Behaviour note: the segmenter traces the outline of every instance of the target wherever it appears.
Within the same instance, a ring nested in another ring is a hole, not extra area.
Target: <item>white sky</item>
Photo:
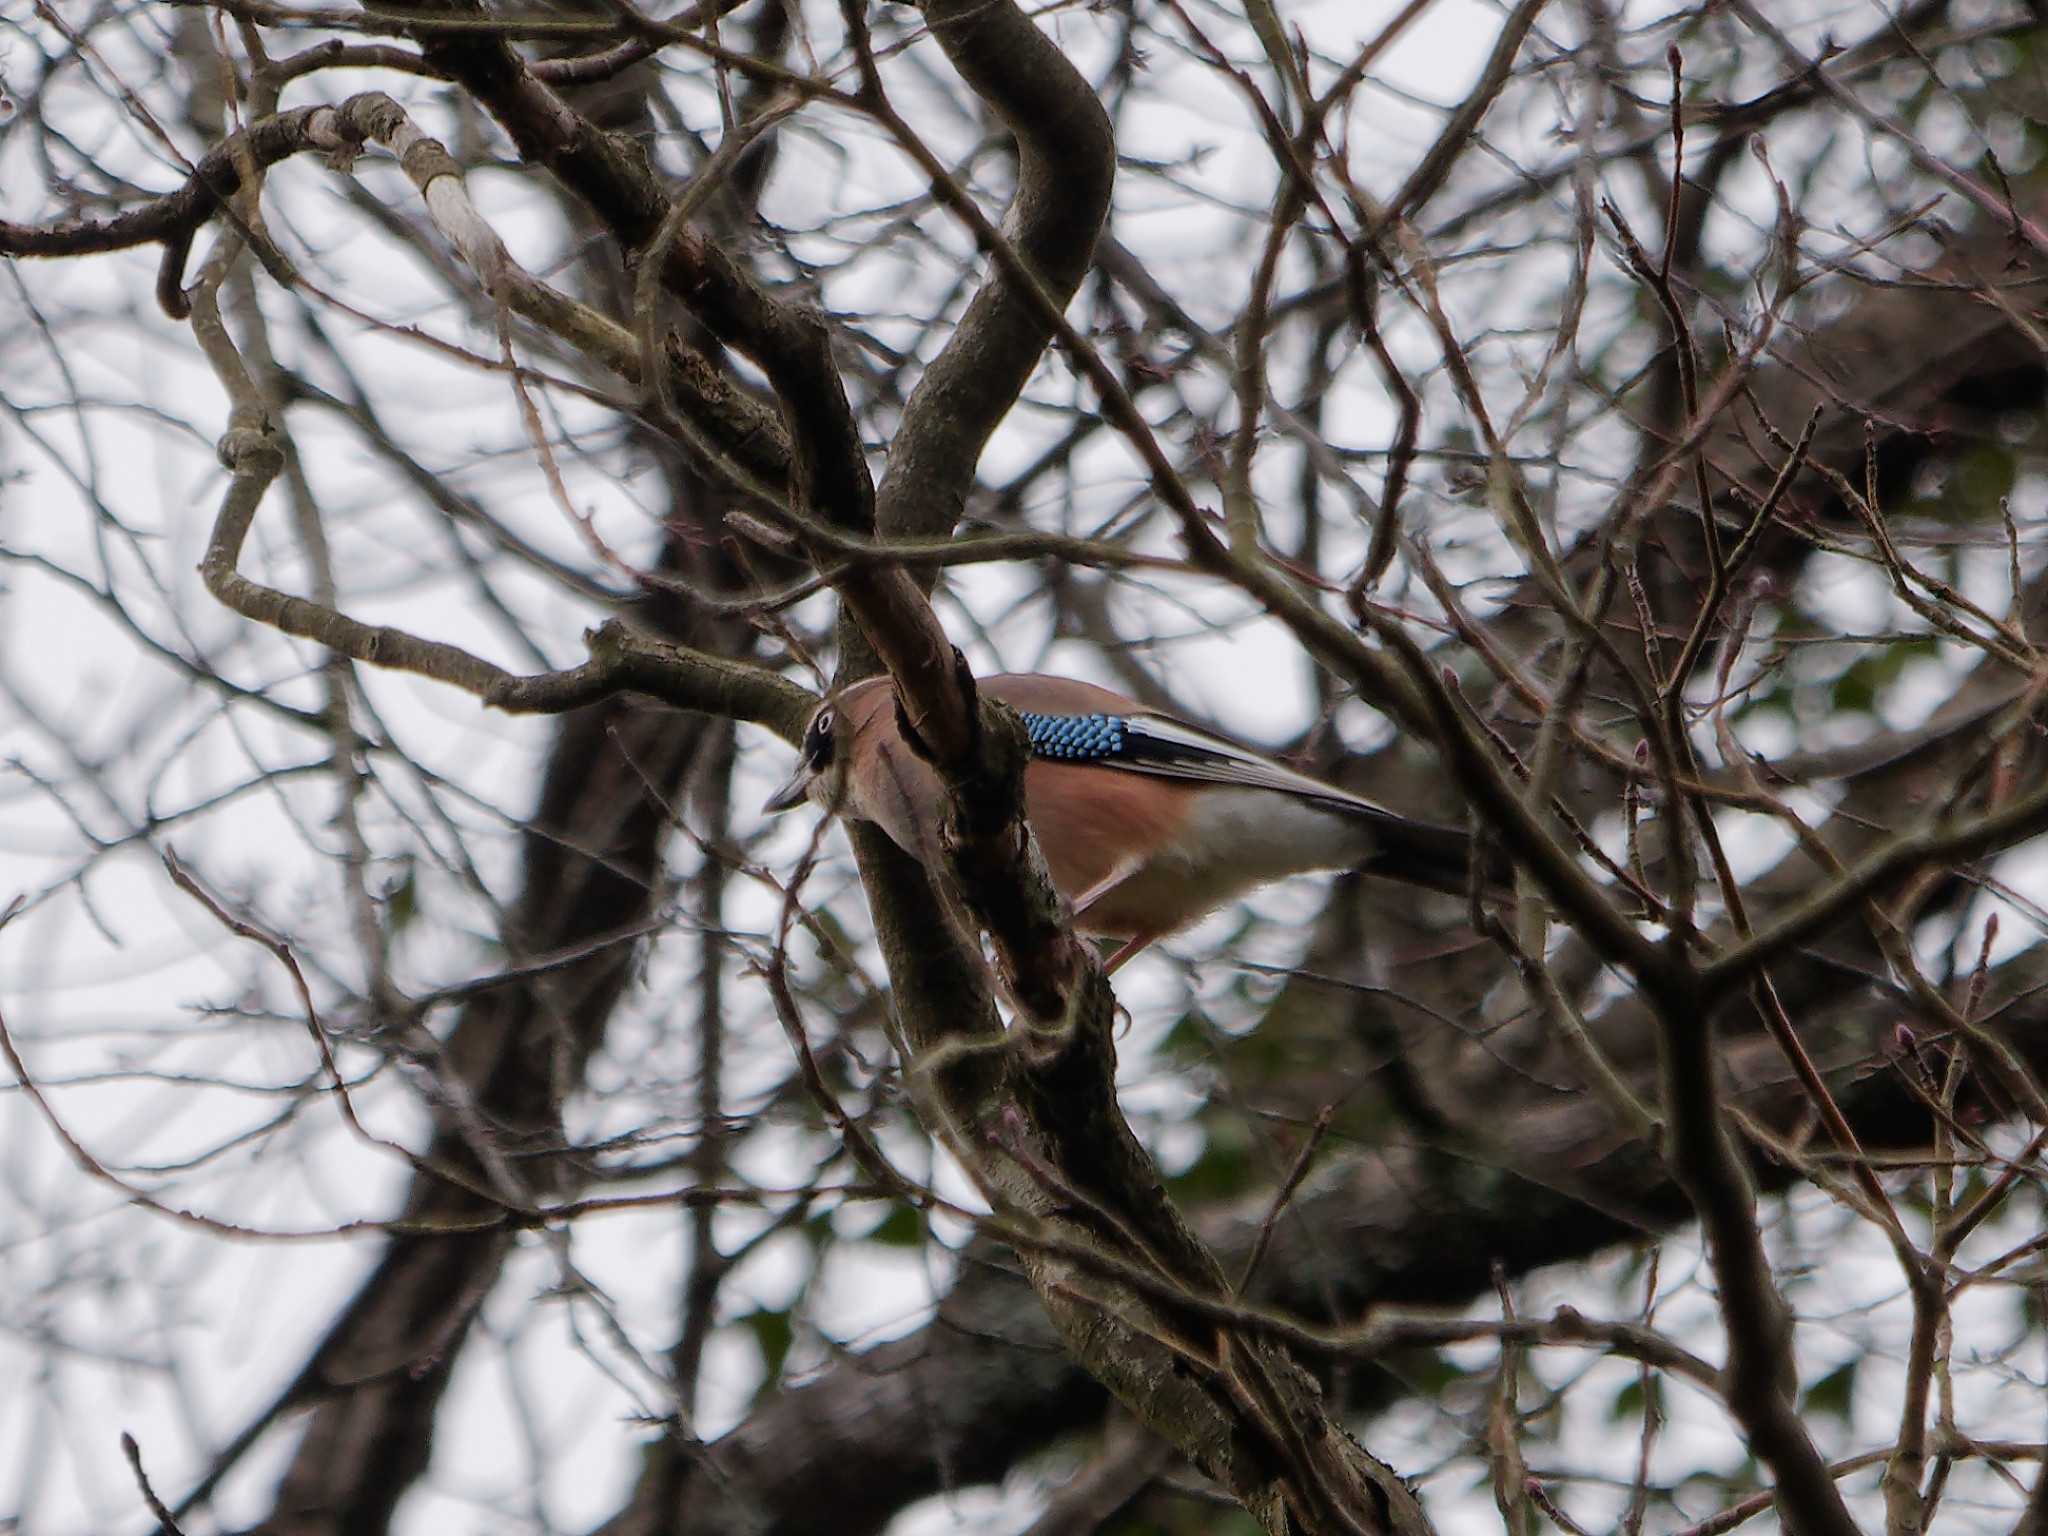
[[[209,920],[162,873],[167,846],[319,959],[348,963],[332,881],[331,781],[314,774],[278,790],[255,783],[263,770],[318,762],[321,745],[248,709],[213,709],[76,590],[19,561],[1,564],[0,693],[0,901],[31,892],[34,905],[0,932],[0,1010],[65,1120],[110,1167],[171,1164],[265,1118],[315,1061],[297,1021],[212,1017],[248,997],[285,1005],[274,961]],[[117,1192],[83,1180],[20,1093],[1,1094],[0,1116],[0,1508],[37,1534],[142,1528],[115,1435],[136,1434],[160,1492],[173,1493],[294,1371],[379,1249],[375,1239],[230,1244],[126,1206]],[[121,586],[152,633],[204,651],[230,678],[307,708],[318,701],[307,650],[255,634],[203,595],[194,569],[223,484],[211,448],[225,409],[186,332],[156,312],[145,253],[0,271],[0,318],[10,348],[0,393],[0,545]],[[557,1279],[559,1255],[535,1238],[501,1280],[444,1406],[433,1474],[407,1501],[401,1530],[486,1529],[483,1510],[526,1519],[522,1411],[554,1455],[540,1498],[552,1525],[581,1530],[615,1508],[644,1433],[626,1418],[659,1389],[579,1308],[533,1299]],[[1205,209],[1128,169],[1118,185],[1118,229],[1183,301],[1220,322],[1232,312],[1256,253],[1226,206],[1264,207],[1270,161],[1235,94],[1162,48],[1150,60],[1173,105],[1134,118],[1120,144],[1126,157],[1170,159],[1213,145],[1193,182],[1220,205]],[[530,663],[478,609],[413,495],[312,411],[295,414],[355,614],[461,642],[512,667]],[[559,560],[587,561],[516,438],[506,391],[411,342],[331,317],[396,434]],[[527,808],[549,724],[495,715],[437,684],[365,673],[366,697],[411,758],[475,797],[459,815],[497,892],[511,890],[514,848],[505,821]],[[323,1099],[287,1148],[220,1159],[169,1186],[178,1204],[279,1232],[388,1216],[407,1175],[394,1158],[350,1140]],[[281,227],[312,281],[378,317],[492,354],[489,332],[448,307],[436,275],[393,260],[330,172],[304,161],[272,176]],[[1294,648],[1230,597],[1193,587],[1173,595],[1222,630],[1200,636],[1188,610],[1163,610],[1159,672],[1188,707],[1259,741],[1299,730],[1309,703]],[[1443,0],[1386,56],[1347,125],[1357,174],[1382,190],[1396,182],[1472,79],[1500,23],[1496,6]],[[579,1224],[572,1253],[648,1360],[665,1349],[686,1248],[671,1212]],[[1200,1090],[1154,1057],[1187,979],[1163,956],[1125,972],[1124,1103],[1170,1165],[1194,1155]],[[767,211],[794,222],[891,203],[917,190],[911,170],[841,119],[785,140]],[[932,1255],[847,1245],[812,1289],[812,1317],[855,1348],[915,1327],[950,1276]],[[688,1052],[663,1030],[662,982],[687,987],[686,935],[650,953],[647,989],[592,1070],[623,1097],[584,1115],[681,1117]],[[84,152],[155,188],[177,176],[148,134],[75,81],[45,105]],[[1861,1351],[1891,1326],[1861,1309],[1898,1291],[1875,1243],[1831,1265],[1827,1325],[1806,1330],[1814,1360]],[[619,550],[647,549],[659,488],[564,458],[576,503]],[[928,298],[953,278],[910,250],[851,275],[832,300],[846,310],[894,297],[906,317],[885,340],[918,341]],[[519,176],[485,172],[471,189],[523,262],[548,271],[564,239]],[[933,1500],[898,1522],[905,1534],[1020,1528],[1035,1507],[1035,1483]],[[505,592],[553,664],[573,663],[594,614],[537,579],[512,577]],[[413,992],[491,968],[491,950],[456,923],[398,949],[399,982]],[[746,1412],[760,1369],[743,1330],[713,1339],[700,1432],[714,1436]],[[1099,660],[1045,639],[1028,610],[969,646],[972,661],[1100,673]],[[727,1283],[728,1313],[789,1304],[805,1258],[793,1236],[767,1245]],[[1074,515],[1082,524],[1125,503],[1142,485],[1125,449],[1103,441],[1077,458]],[[979,135],[899,60],[890,81],[944,154],[962,155]],[[1395,5],[1331,0],[1285,8],[1325,48],[1373,33]],[[261,515],[247,564],[293,590],[304,586],[280,487]],[[1676,1401],[1659,1464],[1672,1473],[1715,1458],[1717,1413]],[[47,217],[23,134],[0,135],[0,204],[11,218]],[[982,566],[950,580],[950,611],[1008,611],[1034,577]],[[290,1445],[276,1434],[233,1477],[215,1509],[229,1523],[253,1514]],[[417,81],[352,75],[296,86],[289,105],[376,85],[413,105],[432,132],[454,131]],[[413,1092],[394,1084],[358,1097],[374,1129],[415,1140],[425,1123]],[[1503,314],[1537,303],[1556,262],[1541,253],[1500,266]],[[992,479],[1028,461],[1050,430],[1026,408],[984,461]],[[90,845],[247,784],[232,806],[118,850]],[[1384,443],[1393,420],[1383,397],[1354,389],[1341,422],[1345,443]],[[1440,1454],[1442,1424],[1413,1406],[1388,1428],[1387,1456]],[[753,1138],[747,1171],[774,1180],[812,1148],[797,1131]],[[785,750],[749,731],[740,793],[756,800],[788,767]],[[1557,152],[1536,102],[1487,129],[1537,159]],[[1569,1444],[1613,1439],[1605,1385],[1572,1398]],[[1492,1520],[1488,1494],[1432,1482],[1447,1531]],[[1079,57],[1101,52],[1105,19],[1069,9],[1045,23]],[[116,805],[46,787],[78,778],[37,719],[114,788]],[[1695,1284],[1671,1303],[1694,1347],[1713,1353],[1711,1310]],[[1296,883],[1260,898],[1285,927],[1315,911],[1315,888]],[[159,106],[171,98],[107,32],[108,66]],[[596,432],[605,415],[558,392],[548,398],[563,431]],[[735,1051],[739,1091],[765,1089],[773,1044]],[[335,385],[274,295],[265,306],[311,375]],[[1450,563],[1490,525],[1452,509],[1442,531]],[[384,200],[406,196],[402,177],[372,155],[357,177]],[[1833,600],[1885,623],[1888,599],[1845,580]],[[1767,188],[1736,176],[1728,194],[1752,217],[1769,218]],[[1895,1375],[1880,1358],[1856,1387],[1880,1411]],[[0,78],[19,94],[32,56],[18,41],[0,60]],[[1910,711],[1954,684],[1955,667],[1931,662]],[[807,832],[791,825],[760,851],[787,869]],[[1049,365],[1033,398],[1073,398],[1066,369]],[[1831,7],[1842,35],[1862,35],[1874,11]],[[768,920],[766,898],[736,898],[735,925]],[[1433,361],[1413,327],[1394,337],[1405,361]],[[1228,388],[1216,375],[1188,387],[1220,412]],[[1531,1281],[1530,1308],[1565,1295],[1554,1275]],[[1262,471],[1283,500],[1292,468],[1276,453]],[[1360,744],[1377,728],[1362,708],[1339,723]],[[813,892],[848,877],[838,843]],[[56,349],[39,334],[34,313],[67,319]],[[738,1241],[760,1218],[734,1210],[721,1235]],[[391,793],[417,810],[426,799],[398,774]],[[1551,1355],[1539,1367],[1560,1381],[1581,1362]],[[957,1173],[939,1169],[942,1191],[972,1201]],[[1666,1282],[1693,1262],[1674,1244]],[[708,95],[691,125],[716,124]]]

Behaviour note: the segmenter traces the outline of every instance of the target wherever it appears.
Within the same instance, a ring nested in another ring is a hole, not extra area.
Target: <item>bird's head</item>
[[[793,808],[808,799],[829,808],[839,749],[839,711],[831,700],[818,705],[808,721],[800,743],[798,763],[791,777],[766,802],[763,808],[766,813],[778,813]]]

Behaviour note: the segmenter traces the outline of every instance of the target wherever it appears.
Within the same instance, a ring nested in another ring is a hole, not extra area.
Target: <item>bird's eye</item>
[[[814,770],[822,770],[830,761],[833,749],[834,712],[829,707],[821,710],[814,718],[807,731],[804,747],[805,758]]]

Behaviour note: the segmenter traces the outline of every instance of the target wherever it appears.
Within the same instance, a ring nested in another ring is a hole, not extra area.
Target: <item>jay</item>
[[[1073,925],[1082,933],[1122,941],[1104,969],[1111,972],[1153,941],[1179,931],[1254,887],[1300,872],[1355,869],[1459,895],[1466,890],[1473,843],[1463,831],[1410,820],[1241,745],[1089,683],[1036,674],[1005,674],[979,679],[980,690],[1018,712],[1033,753],[1024,776],[1025,813],[1058,891],[1071,904]],[[875,823],[902,849],[934,868],[945,793],[935,772],[902,737],[891,680],[883,676],[864,680],[819,705],[806,726],[794,775],[764,806],[776,813],[810,800],[832,813]]]

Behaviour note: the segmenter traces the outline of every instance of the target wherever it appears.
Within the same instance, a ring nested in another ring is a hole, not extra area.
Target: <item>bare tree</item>
[[[1215,1528],[1219,1500],[1271,1533],[1462,1530],[1487,1498],[1510,1529],[2048,1530],[2038,1398],[2043,918],[2022,846],[2048,827],[2042,712],[2040,26],[2018,5],[1613,10],[1601,1],[1351,6],[706,0],[664,16],[629,5],[34,4],[4,23],[5,332],[6,836],[18,852],[0,936],[11,1182],[0,1356],[25,1385],[0,1458],[15,1526],[370,1533],[486,1512],[504,1527],[639,1533],[877,1531],[925,1497],[1010,1482],[1006,1521],[1045,1531]],[[1025,734],[973,677],[1030,668],[1090,675],[1236,731],[1405,813],[1468,825],[1492,872],[1460,900],[1352,875],[1277,887],[1106,979],[1038,857],[1020,802]],[[926,864],[871,826],[783,828],[753,813],[822,693],[881,671],[947,792],[946,833]]]

